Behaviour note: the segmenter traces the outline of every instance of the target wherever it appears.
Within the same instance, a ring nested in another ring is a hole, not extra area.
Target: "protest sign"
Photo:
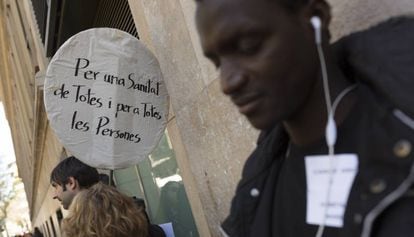
[[[67,150],[84,162],[94,167],[108,169],[124,168],[136,164],[147,156],[157,145],[164,132],[168,117],[169,98],[158,61],[150,51],[136,38],[123,31],[107,28],[96,28],[81,32],[72,37],[61,46],[52,59],[47,69],[44,90],[45,106],[50,124],[59,139]]]

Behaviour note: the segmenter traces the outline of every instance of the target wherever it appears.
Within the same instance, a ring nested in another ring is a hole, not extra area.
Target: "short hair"
[[[296,11],[307,4],[308,4],[309,0],[277,0],[282,6],[290,10],[295,11]]]
[[[62,222],[62,233],[64,237],[70,237],[74,236],[81,237],[128,237],[132,236],[141,237],[148,237],[148,223],[142,208],[135,204],[132,198],[120,192],[113,187],[104,184],[100,182],[87,189],[83,190],[76,195],[69,209],[69,214]]]
[[[70,156],[59,163],[53,170],[50,177],[50,181],[58,184],[64,186],[68,181],[69,177],[73,177],[78,181],[80,188],[88,188],[93,185],[99,182],[99,176],[98,171],[94,168],[82,162],[73,156]]]

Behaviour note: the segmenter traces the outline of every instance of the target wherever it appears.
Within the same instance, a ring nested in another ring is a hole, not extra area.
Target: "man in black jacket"
[[[414,181],[413,155],[411,150],[414,139],[412,113],[412,100],[405,100],[407,93],[398,90],[398,95],[389,90],[402,81],[399,88],[407,90],[403,85],[414,76],[413,59],[414,19],[397,19],[341,41],[334,46],[329,44],[329,24],[331,16],[329,4],[322,0],[198,0],[196,19],[204,54],[220,69],[222,90],[257,129],[262,130],[258,146],[246,163],[232,203],[231,213],[222,225],[224,234],[229,236],[292,237],[328,236],[332,237],[411,236],[414,230],[414,201],[410,189]],[[389,42],[396,38],[407,39],[395,44]],[[398,60],[392,64],[387,61],[390,57]],[[410,57],[399,56],[408,50]]]

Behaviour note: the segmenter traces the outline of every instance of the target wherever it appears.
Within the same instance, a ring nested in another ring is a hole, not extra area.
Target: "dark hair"
[[[136,206],[137,205],[142,211],[143,209],[143,212],[145,216],[148,223],[150,223],[150,220],[148,215],[146,211],[146,205],[144,199],[138,198],[135,196],[132,197],[132,198]]]
[[[113,179],[108,175],[103,173],[102,173],[100,174],[99,175],[99,180],[103,183],[110,186],[115,187],[116,187],[116,186]]]
[[[294,11],[292,12],[297,11],[301,7],[305,5],[310,1],[308,0],[268,0],[271,1],[276,1],[282,6],[289,10]],[[210,0],[195,0],[197,3],[202,2],[208,1]]]
[[[284,7],[291,10],[295,11],[299,9],[303,6],[307,4],[308,4],[309,0],[275,0],[277,1]]]
[[[80,188],[88,188],[99,181],[99,175],[96,169],[82,162],[73,156],[70,156],[59,163],[53,170],[50,177],[50,181],[58,184],[63,186],[68,182],[69,176],[74,178],[78,181]]]

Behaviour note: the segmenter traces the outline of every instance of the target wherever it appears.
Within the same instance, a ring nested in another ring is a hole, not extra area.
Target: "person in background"
[[[164,237],[166,236],[162,228],[159,226],[155,224],[151,224],[151,222],[146,210],[146,208],[145,201],[141,198],[135,197],[137,196],[132,196],[133,201],[143,212],[148,223],[148,228],[149,236],[152,237]],[[109,185],[115,188],[116,188],[115,181],[111,180],[109,176],[105,174],[99,174],[101,182],[107,185]]]
[[[196,0],[196,23],[204,53],[220,71],[221,89],[247,118],[254,127],[262,131],[255,150],[246,162],[232,202],[230,214],[222,224],[223,236],[298,237],[326,236],[333,237],[404,237],[413,236],[414,230],[414,154],[413,150],[414,134],[413,84],[414,72],[414,18],[410,16],[394,18],[364,31],[348,36],[331,45],[329,26],[332,17],[329,3],[324,0]]]
[[[110,179],[108,175],[104,174],[99,174],[96,168],[89,166],[73,156],[70,156],[59,163],[53,170],[50,177],[50,182],[54,189],[54,194],[53,199],[56,199],[60,201],[64,209],[68,209],[76,195],[80,192],[87,189],[101,181],[108,184]],[[165,233],[160,226],[150,223],[149,218],[147,218],[148,222],[149,237],[165,237]],[[110,185],[114,186],[113,179]]]
[[[143,210],[134,203],[133,199],[123,194],[114,188],[100,182],[91,187],[82,191],[77,194],[70,207],[68,216],[62,220],[62,235],[66,237],[148,237],[148,224]]]
[[[68,209],[74,197],[82,190],[86,189],[99,182],[99,175],[98,171],[94,168],[82,162],[73,156],[70,156],[59,163],[53,170],[51,174],[50,179],[51,184],[54,189],[53,199],[56,199],[60,201],[64,209]]]

